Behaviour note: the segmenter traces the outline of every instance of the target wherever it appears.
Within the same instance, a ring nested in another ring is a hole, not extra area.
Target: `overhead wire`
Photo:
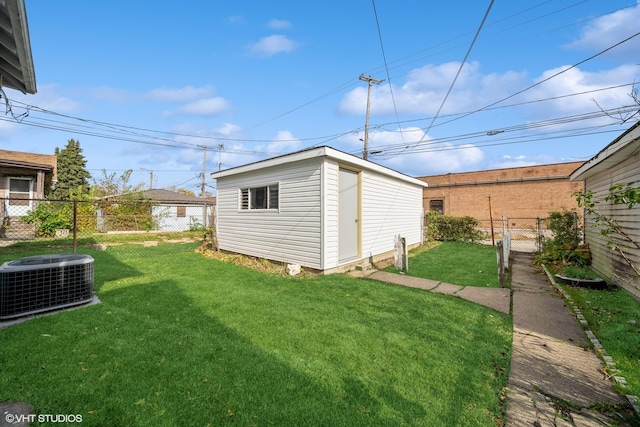
[[[160,131],[113,124],[64,115],[24,104],[25,112],[30,112],[28,120],[23,120],[22,124],[67,132],[72,131],[85,135],[128,142],[175,148],[197,148],[199,144],[183,141],[178,139],[159,136],[152,134],[166,135],[185,138],[199,138],[198,141],[273,142],[273,139],[242,139],[215,137],[210,137],[199,135],[192,135]],[[481,109],[455,115],[454,119],[435,125],[440,126],[482,111],[486,111],[496,108],[505,108],[497,105],[554,77],[554,75]],[[357,132],[359,128],[326,136],[321,136],[310,138],[294,139],[290,141],[322,141],[319,143],[325,143]],[[43,114],[51,114],[86,123],[86,127],[63,122],[58,122],[39,117],[35,118],[33,113],[36,109]],[[318,97],[311,101],[275,117],[279,118],[305,107],[317,101],[334,94],[350,86],[352,84],[343,84],[343,85]],[[276,155],[284,153],[275,153],[252,150],[238,150],[225,148],[223,152],[254,155]],[[388,80],[391,81],[390,68],[387,62],[380,31],[379,36]],[[626,41],[625,40],[571,67],[571,69],[609,50]],[[440,116],[438,112],[431,120],[430,128],[438,117],[448,117],[454,115]],[[512,16],[516,16],[550,1],[546,1]],[[90,126],[97,126],[101,129],[111,129],[108,131],[98,131]],[[40,120],[47,123],[35,123],[30,120]],[[401,122],[397,116],[396,124],[405,123]],[[631,39],[640,33],[636,33],[627,40]],[[511,17],[508,17],[496,22],[501,22]],[[570,6],[585,3],[582,1]],[[523,105],[527,103],[520,103],[515,105]],[[372,0],[374,8],[376,3]],[[65,125],[78,127],[65,127]],[[397,112],[394,100],[394,108]],[[528,101],[528,103],[540,101]],[[567,69],[556,75],[569,70]],[[144,140],[148,138],[152,141]],[[501,31],[507,31],[511,28]]]
[[[453,122],[485,110],[507,100],[515,97],[538,86],[543,84],[550,80],[575,68],[619,46],[640,35],[640,31],[621,41],[591,56],[563,69],[558,72],[524,88],[503,98],[476,110],[475,110],[451,120],[436,125],[439,126]]]
[[[425,132],[425,136],[431,128],[433,124],[437,118],[445,104],[468,58],[475,44],[482,29],[491,10],[495,0],[491,0],[489,5],[474,36],[472,41],[468,48],[462,61],[441,103]]]
[[[382,56],[384,64],[391,99],[396,120],[399,123],[400,120],[393,90],[393,86],[391,82],[391,78],[387,61],[384,45],[381,29],[376,6],[375,4],[375,0],[372,0],[372,4],[376,25],[380,46]],[[404,136],[402,132],[400,132],[401,137],[404,141]],[[365,154],[368,155],[368,153]]]

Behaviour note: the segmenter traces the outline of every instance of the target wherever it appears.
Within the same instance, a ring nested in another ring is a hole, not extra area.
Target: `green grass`
[[[448,426],[457,425],[492,426],[503,416],[502,393],[507,381],[511,341],[510,317],[460,299],[341,275],[301,279],[272,275],[206,258],[192,252],[194,245],[166,245],[175,249],[144,248],[137,258],[119,257],[115,247],[103,252],[83,251],[95,257],[95,278],[100,304],[42,317],[0,331],[0,401],[26,401],[34,404],[36,413],[81,414],[86,425],[172,426],[177,425],[329,425],[333,426],[398,425]]]
[[[417,248],[409,253],[409,267],[407,275],[441,281],[447,283],[466,286],[495,287],[500,287],[497,269],[496,247],[491,246],[454,242],[443,242],[435,246],[425,246]],[[399,272],[397,268],[391,267],[386,271]]]
[[[640,396],[640,303],[626,291],[616,288],[609,290],[597,290],[580,287],[563,286],[580,308],[589,324],[589,326],[610,356],[612,356],[622,376],[627,380],[627,388],[619,390],[623,393]]]

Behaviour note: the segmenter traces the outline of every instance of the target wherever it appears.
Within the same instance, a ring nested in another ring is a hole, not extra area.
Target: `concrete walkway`
[[[393,284],[421,289],[437,293],[453,295],[485,306],[507,314],[510,314],[510,290],[503,288],[488,288],[456,285],[432,280],[415,277],[375,270],[364,270],[360,271],[356,270],[349,273],[351,275],[356,277],[367,278]]]
[[[620,413],[627,417],[631,414],[629,401],[615,391],[611,380],[604,373],[604,364],[592,350],[588,349],[585,332],[562,298],[551,285],[547,277],[532,265],[533,259],[532,254],[514,253],[512,260],[512,291],[504,288],[486,288],[454,285],[436,281],[374,270],[354,271],[351,275],[439,293],[454,295],[513,316],[514,329],[505,426],[523,427],[572,426],[584,427],[607,426],[630,426],[635,425],[622,420]]]
[[[633,425],[622,422],[616,412],[629,414],[629,404],[625,398],[616,392],[612,382],[605,374],[603,363],[593,350],[587,349],[587,338],[584,331],[561,297],[550,283],[547,277],[532,265],[532,254],[515,253],[512,263],[513,320],[514,329],[507,409],[506,426],[586,426]],[[604,408],[610,408],[605,412],[599,412]]]

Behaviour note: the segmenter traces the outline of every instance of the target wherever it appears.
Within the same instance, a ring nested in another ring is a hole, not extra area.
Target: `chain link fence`
[[[542,245],[545,239],[551,238],[552,234],[547,225],[547,218],[535,217],[520,218],[516,217],[503,217],[499,218],[480,220],[481,225],[480,228],[486,237],[483,243],[494,244],[500,240],[510,239],[510,251],[534,253],[542,250]]]
[[[0,247],[18,246],[26,251],[75,253],[85,247],[97,250],[107,250],[112,246],[119,246],[118,253],[131,257],[148,253],[150,248],[168,244],[184,244],[185,250],[191,250],[204,240],[206,234],[211,232],[213,223],[214,207],[213,203],[207,201],[200,204],[166,201],[160,202],[140,199],[132,200],[114,198],[90,201],[46,200],[22,198],[0,198]]]

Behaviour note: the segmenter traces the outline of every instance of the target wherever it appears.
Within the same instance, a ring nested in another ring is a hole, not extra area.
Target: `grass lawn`
[[[500,287],[497,268],[496,248],[492,246],[454,242],[444,242],[433,245],[425,245],[410,251],[407,275],[425,278],[452,284],[467,286]],[[389,267],[386,271],[397,272],[397,268]]]
[[[640,396],[640,303],[627,292],[618,288],[610,290],[598,290],[569,286],[564,286],[565,290],[570,294],[583,313],[590,327],[609,355],[613,357],[621,376],[627,380],[627,388],[619,390],[623,393]]]
[[[511,342],[510,317],[460,299],[336,274],[302,279],[273,275],[210,259],[193,252],[195,246],[174,244],[125,252],[127,256],[118,255],[119,246],[103,252],[78,250],[94,256],[96,291],[102,303],[29,321],[0,331],[0,401],[25,401],[33,404],[37,414],[81,414],[85,425],[175,426],[180,425],[317,425],[338,426],[401,425],[452,426],[456,425],[493,426],[503,415],[503,390],[507,381]],[[2,253],[0,261],[18,258]]]

